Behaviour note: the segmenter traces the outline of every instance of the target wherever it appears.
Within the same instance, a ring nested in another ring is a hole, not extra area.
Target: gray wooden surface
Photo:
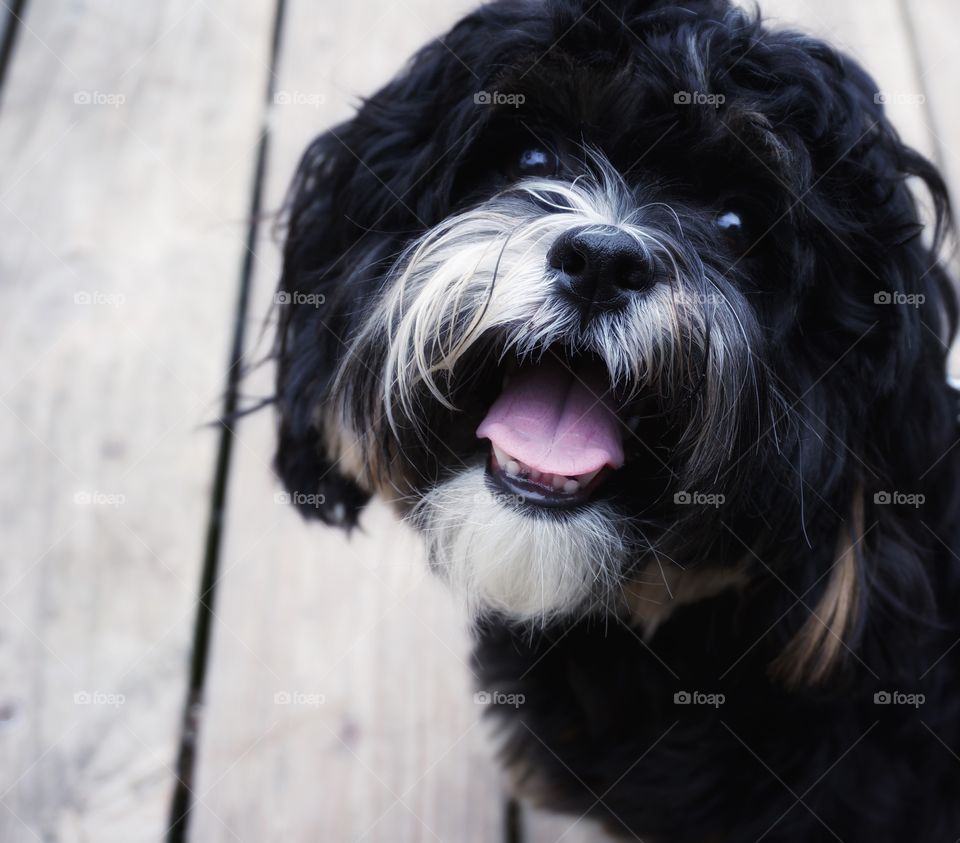
[[[454,0],[285,1],[276,67],[269,65],[277,0],[30,0],[20,23],[0,8],[0,26],[18,27],[0,103],[0,307],[2,311],[0,386],[0,526],[0,841],[155,841],[167,838],[175,790],[192,812],[171,838],[196,841],[506,841],[508,794],[472,693],[467,630],[456,606],[426,571],[417,539],[376,505],[352,540],[297,519],[270,475],[272,422],[265,413],[240,422],[228,453],[214,424],[221,405],[245,264],[251,281],[244,352],[260,354],[259,329],[271,303],[279,256],[263,225],[248,248],[247,233],[264,130],[263,207],[276,208],[304,144],[392,74],[414,47],[446,28],[470,3]],[[891,110],[905,137],[942,164],[960,196],[960,111],[955,104],[960,8],[951,0],[766,0],[767,15],[814,30],[862,58],[894,101]],[[196,606],[204,565],[217,562],[201,707],[183,756],[183,714],[192,680]],[[585,820],[548,816],[521,805],[514,828],[527,843],[598,841],[603,836]],[[220,542],[209,542],[219,456],[228,457]],[[271,372],[263,367],[244,391],[268,393]]]
[[[0,307],[3,317],[0,381],[0,446],[5,473],[0,486],[0,677],[0,840],[161,840],[167,826],[192,643],[194,609],[204,547],[217,435],[201,426],[216,415],[224,379],[253,169],[251,155],[261,118],[270,4],[237,6],[228,0],[147,4],[91,0],[28,3],[6,82],[0,124]]]

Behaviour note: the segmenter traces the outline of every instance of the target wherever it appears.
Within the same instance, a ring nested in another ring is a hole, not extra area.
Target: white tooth
[[[517,461],[510,459],[505,464],[505,470],[508,475],[513,476],[519,476],[520,472],[520,465]]]
[[[568,494],[572,494],[580,490],[580,483],[576,480],[571,479],[566,481],[563,487],[563,491]]]
[[[566,477],[559,475],[555,475],[552,479],[552,486],[554,490],[561,491],[564,487],[567,481]]]
[[[503,467],[509,459],[508,455],[501,449],[495,445],[493,445],[493,451],[496,462],[498,466]]]
[[[542,474],[538,471],[534,470],[530,470],[529,475],[529,479],[533,481],[540,481]]]
[[[588,486],[596,477],[602,469],[597,470],[583,475],[578,476],[578,480],[580,485],[584,487]]]

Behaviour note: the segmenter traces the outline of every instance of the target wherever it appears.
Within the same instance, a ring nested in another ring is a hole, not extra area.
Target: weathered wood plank
[[[272,4],[177,0],[154,4],[92,0],[82,3],[30,3],[5,86],[0,134],[1,309],[5,318],[0,340],[0,459],[6,470],[0,489],[0,676],[0,840],[158,841],[166,828],[188,671],[193,623],[217,434],[200,426],[216,416],[230,339],[256,139],[260,127]]]
[[[937,151],[941,157],[954,197],[960,197],[960,110],[957,106],[956,85],[960,75],[960,53],[957,49],[956,34],[960,29],[960,6],[947,0],[908,0],[906,6],[909,17],[909,28],[916,41],[916,51],[920,68],[920,86],[927,97],[929,130],[935,135]]]
[[[281,497],[268,469],[274,430],[268,413],[241,422],[231,483],[197,773],[197,801],[189,836],[198,843],[232,840],[231,828],[249,840],[423,840],[492,841],[501,838],[504,801],[499,775],[488,757],[479,707],[473,701],[464,619],[441,586],[426,571],[419,542],[378,505],[368,512],[362,529],[349,540],[332,530],[304,524]],[[356,97],[385,82],[417,46],[451,22],[467,4],[365,2],[354,7],[294,0],[287,5],[268,170],[267,207],[278,208],[296,161],[309,140],[325,127],[347,116]],[[255,339],[271,302],[279,269],[276,248],[263,233],[248,334]],[[246,393],[268,394],[273,373],[265,368],[243,387]]]

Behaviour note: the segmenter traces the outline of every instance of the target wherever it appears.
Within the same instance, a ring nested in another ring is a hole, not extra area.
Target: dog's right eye
[[[558,169],[558,157],[550,151],[542,147],[535,146],[524,149],[519,153],[512,169],[518,175],[524,177],[549,177],[555,175]]]
[[[718,214],[715,219],[717,227],[726,232],[739,233],[743,228],[743,220],[741,214],[736,211],[731,210],[727,210]]]

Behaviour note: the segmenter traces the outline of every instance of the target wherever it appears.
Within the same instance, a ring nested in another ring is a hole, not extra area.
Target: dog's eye
[[[514,167],[517,174],[526,177],[546,177],[555,175],[558,168],[558,160],[556,155],[543,147],[530,147],[521,151],[516,160]]]
[[[715,222],[717,227],[723,231],[731,234],[738,235],[743,232],[744,226],[743,220],[741,216],[738,212],[731,210],[726,210],[716,215]]]

